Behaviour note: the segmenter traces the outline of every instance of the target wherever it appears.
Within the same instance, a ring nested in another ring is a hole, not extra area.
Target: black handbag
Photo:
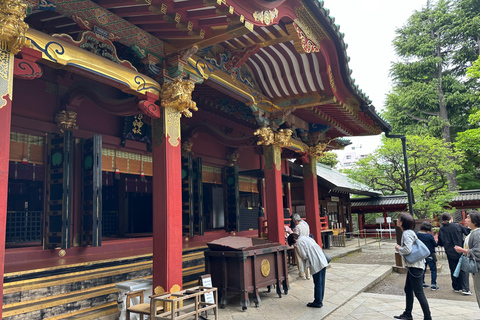
[[[324,252],[323,252],[327,261],[328,265],[331,261],[331,258]]]

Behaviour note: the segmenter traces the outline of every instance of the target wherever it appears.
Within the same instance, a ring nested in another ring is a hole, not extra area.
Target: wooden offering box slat
[[[287,246],[274,242],[258,239],[238,237],[225,237],[214,241],[207,244],[210,250],[205,251],[205,257],[206,273],[211,274],[213,286],[218,288],[220,299],[220,307],[223,308],[228,302],[228,292],[240,292],[242,309],[246,310],[249,304],[248,292],[253,292],[253,301],[257,307],[260,301],[259,288],[267,287],[269,293],[272,284],[276,286],[276,292],[281,299],[281,286],[287,295],[288,291]]]

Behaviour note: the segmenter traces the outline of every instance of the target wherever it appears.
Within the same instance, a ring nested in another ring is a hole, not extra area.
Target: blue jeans
[[[314,291],[314,299],[313,303],[322,306],[323,304],[323,300],[325,288],[326,267],[322,269],[322,270],[314,274],[313,273]]]
[[[431,284],[432,286],[436,286],[437,272],[436,259],[435,254],[432,254],[426,258],[426,264],[422,279],[423,284],[425,284],[425,272],[428,264],[431,272]]]

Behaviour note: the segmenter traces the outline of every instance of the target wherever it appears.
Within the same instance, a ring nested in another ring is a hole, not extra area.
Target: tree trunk
[[[439,114],[440,118],[443,122],[442,123],[442,137],[446,142],[451,143],[450,124],[448,115],[448,111],[446,106],[443,89],[443,84],[442,80],[443,72],[442,64],[440,62],[438,65],[438,92]],[[458,183],[455,169],[453,172],[447,175],[448,182],[448,187],[450,191],[454,191],[458,190]],[[436,48],[436,53],[439,58],[441,56],[439,47]],[[452,149],[451,145],[449,148]]]

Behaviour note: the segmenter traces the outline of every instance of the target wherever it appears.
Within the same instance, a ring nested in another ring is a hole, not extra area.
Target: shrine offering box
[[[205,259],[206,273],[211,274],[213,286],[218,288],[220,299],[220,308],[224,307],[228,302],[228,293],[233,292],[240,292],[242,309],[246,310],[249,303],[249,292],[253,292],[253,301],[257,307],[260,301],[259,288],[267,287],[269,293],[272,284],[276,286],[276,292],[281,299],[281,286],[287,295],[288,291],[287,246],[274,242],[258,239],[242,237],[230,236],[207,243],[209,250],[205,251]]]

